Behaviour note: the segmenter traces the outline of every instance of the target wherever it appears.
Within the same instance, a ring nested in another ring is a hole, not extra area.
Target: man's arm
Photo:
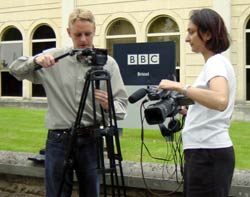
[[[34,69],[35,68],[34,57],[29,57],[24,56],[20,57],[13,62],[12,63],[9,68],[9,71],[11,75],[12,75],[19,80],[21,80],[25,79],[29,80],[33,82],[38,82],[38,80],[36,80]]]
[[[117,119],[121,120],[125,118],[127,112],[128,102],[128,98],[127,91],[126,91],[124,83],[122,79],[118,64],[116,62],[113,58],[110,58],[111,62],[111,82],[113,97],[114,101],[114,105]]]

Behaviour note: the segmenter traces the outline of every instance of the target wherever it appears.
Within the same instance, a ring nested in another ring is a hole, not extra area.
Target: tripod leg
[[[114,167],[115,169],[114,173],[115,173],[116,184],[118,192],[119,197],[121,196],[120,192],[121,186],[123,190],[123,197],[126,197],[125,183],[123,175],[122,165],[121,160],[122,162],[122,157],[119,139],[119,132],[115,115],[115,111],[114,102],[112,95],[111,81],[109,80],[107,80],[107,89],[109,97],[109,105],[110,109],[109,112],[110,120],[110,127],[112,131],[112,136],[107,143],[109,145],[108,148],[110,150],[109,154],[111,159],[110,158],[111,167]],[[122,185],[119,184],[119,181],[117,173],[117,168],[116,160],[118,160],[118,162],[120,173],[121,183]],[[116,151],[115,153],[115,149],[116,147]]]
[[[126,197],[126,193],[125,184],[123,172],[122,165],[121,160],[122,162],[122,157],[120,145],[119,136],[119,132],[118,128],[116,128],[114,138],[115,136],[115,144],[117,151],[116,159],[118,160],[118,164],[120,173],[121,180],[121,184],[123,191],[123,196]]]
[[[110,174],[111,187],[112,191],[112,196],[115,196],[115,190],[114,177],[114,173],[116,176],[116,168],[114,162],[114,155],[112,143],[111,138],[114,136],[110,136],[109,135],[105,136],[106,140],[107,152],[107,156],[109,160]]]
[[[99,170],[103,175],[103,183],[105,197],[107,194],[107,186],[105,176],[108,172],[110,175],[111,186],[112,192],[112,197],[115,197],[117,193],[119,197],[121,197],[120,191],[121,187],[119,184],[119,179],[118,177],[116,160],[118,160],[118,164],[119,166],[122,183],[122,187],[124,191],[123,197],[126,197],[124,182],[121,162],[122,160],[120,146],[119,142],[118,129],[116,120],[116,116],[113,97],[111,86],[110,75],[106,70],[96,70],[91,73],[90,81],[91,80],[92,93],[94,91],[94,82],[99,82],[95,84],[97,84],[97,88],[101,87],[99,81],[103,80],[106,81],[106,88],[108,95],[108,100],[109,108],[108,112],[104,114],[101,106],[102,125],[103,127],[98,135],[100,135],[105,138],[106,142],[108,156],[109,162],[109,168],[105,168],[103,152],[104,151],[103,142],[98,144],[99,154],[99,160],[100,166]],[[94,94],[93,97],[93,107],[94,125],[98,126],[97,124],[95,103]],[[115,138],[115,143],[114,141]]]
[[[103,191],[103,193],[104,197],[107,197],[107,188],[105,168],[104,155],[104,151],[103,146],[104,148],[103,138],[102,136],[98,136],[97,139],[97,149],[98,155],[97,153],[98,159],[98,166],[99,174],[102,174]]]

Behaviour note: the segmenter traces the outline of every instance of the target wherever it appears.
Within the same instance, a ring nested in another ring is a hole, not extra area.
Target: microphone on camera
[[[128,101],[132,104],[136,102],[142,98],[147,94],[147,90],[143,88],[142,88],[138,90],[133,93],[133,94],[128,97]]]

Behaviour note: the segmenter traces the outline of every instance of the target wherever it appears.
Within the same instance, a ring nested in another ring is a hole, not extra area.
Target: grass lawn
[[[14,108],[0,108],[0,150],[5,150],[25,152],[39,152],[40,148],[45,146],[46,132],[47,131],[44,125],[44,121],[45,111],[43,110],[33,110]]]
[[[47,131],[44,125],[45,110],[37,110],[14,108],[0,108],[0,150],[5,150],[21,152],[29,152],[38,153],[40,149],[44,148]],[[230,133],[234,144],[236,155],[236,169],[250,169],[250,161],[249,157],[250,153],[250,122],[232,122],[230,129]],[[146,145],[152,156],[159,158],[164,158],[168,160],[178,159],[174,153],[183,151],[176,141],[180,132],[178,133],[174,142],[170,142],[165,139],[158,130],[144,130],[144,142]],[[141,129],[123,129],[122,137],[120,139],[120,143],[122,151],[123,160],[134,161],[140,161],[141,145]],[[144,148],[142,157],[144,162],[159,162],[159,161],[150,157]]]

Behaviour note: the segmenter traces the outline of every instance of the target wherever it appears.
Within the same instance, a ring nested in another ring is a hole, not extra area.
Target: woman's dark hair
[[[211,39],[206,42],[206,48],[214,52],[215,53],[220,53],[228,49],[230,45],[230,42],[228,33],[226,27],[222,18],[218,13],[211,9],[202,9],[200,10],[195,10],[191,13],[190,20],[193,24],[197,26],[198,30],[198,34],[201,39],[202,39],[202,34],[209,32],[211,35]]]

